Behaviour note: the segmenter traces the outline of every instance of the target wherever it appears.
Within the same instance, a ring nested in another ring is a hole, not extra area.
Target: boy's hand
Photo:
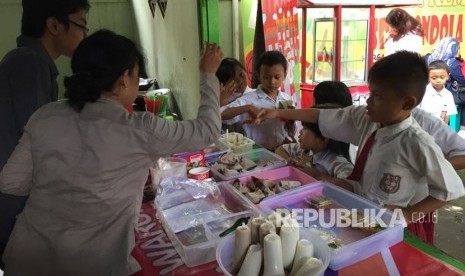
[[[209,43],[208,41],[205,45],[205,47],[202,52],[200,59],[200,63],[199,67],[202,72],[215,74],[220,64],[223,57],[223,55],[222,51],[220,47],[214,43]]]
[[[249,105],[248,113],[253,120],[255,120],[260,112],[262,110],[252,105]]]
[[[267,119],[273,119],[278,117],[279,113],[276,109],[261,109],[261,110],[257,115],[255,121],[255,123],[259,124],[266,120]]]
[[[247,113],[249,114],[250,118],[249,120],[246,120],[242,123],[245,124],[250,124],[254,122],[256,120],[257,116],[261,109],[258,108],[254,106],[249,104],[248,106],[247,104]]]

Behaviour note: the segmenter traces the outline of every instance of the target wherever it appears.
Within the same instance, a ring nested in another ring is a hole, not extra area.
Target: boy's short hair
[[[263,53],[258,60],[256,66],[256,71],[260,73],[260,67],[263,65],[270,67],[275,65],[279,65],[279,64],[283,66],[285,72],[287,72],[287,61],[284,55],[279,51],[268,51],[264,53]]]
[[[428,68],[424,59],[418,54],[414,52],[404,51],[399,51],[376,62],[370,70],[368,76],[368,84],[375,84],[383,86],[401,96],[412,96],[417,99],[416,106],[422,101],[426,87],[429,81],[429,77]]]
[[[448,74],[450,73],[449,68],[449,67],[446,62],[445,62],[441,60],[437,60],[432,62],[428,65],[428,72],[432,70],[445,70]]]
[[[21,25],[21,34],[33,37],[41,37],[45,31],[47,17],[54,17],[68,28],[69,26],[68,16],[81,10],[89,11],[90,7],[88,0],[22,0],[23,11]]]

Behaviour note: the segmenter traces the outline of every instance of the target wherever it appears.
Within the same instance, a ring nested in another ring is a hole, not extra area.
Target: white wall
[[[184,119],[190,119],[196,117],[199,104],[199,71],[198,67],[199,61],[199,39],[197,1],[189,0],[168,0],[167,7],[164,19],[157,4],[154,19],[151,14],[147,1],[131,0],[136,16],[135,16],[141,39],[141,44],[146,50],[147,57],[149,62],[149,68],[153,66],[154,74],[150,77],[156,77],[161,87],[170,88],[175,97],[181,112]],[[146,33],[153,37],[149,39],[144,38]]]

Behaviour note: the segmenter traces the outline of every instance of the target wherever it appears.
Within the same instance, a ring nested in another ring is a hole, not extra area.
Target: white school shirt
[[[436,91],[430,83],[429,83],[426,88],[424,96],[422,101],[418,107],[438,118],[441,118],[442,111],[446,111],[448,116],[457,114],[457,111],[453,97],[451,93],[448,89],[444,88],[439,92]]]
[[[404,207],[415,204],[426,198],[428,195],[440,200],[447,201],[461,197],[465,194],[465,190],[462,182],[450,163],[445,159],[440,149],[434,142],[432,137],[422,129],[411,116],[399,123],[381,128],[379,123],[373,123],[366,114],[365,107],[361,106],[352,106],[344,109],[320,110],[319,121],[320,130],[325,137],[356,144],[361,148],[369,136],[377,129],[374,143],[369,152],[361,180],[353,183],[355,192],[379,204],[386,204]]]
[[[305,150],[301,148],[299,143],[291,143],[282,145],[283,148],[288,154],[291,158],[295,158],[299,156],[307,156],[312,157],[312,163],[309,162],[305,165],[312,167],[312,166],[322,174],[328,176],[342,178],[346,178],[352,173],[353,169],[353,164],[348,161],[345,157],[333,153],[328,150],[316,153],[309,150]]]
[[[255,141],[255,143],[268,149],[272,149],[282,144],[288,134],[284,127],[284,123],[278,118],[275,119],[267,120],[259,125],[255,124],[244,124],[242,126],[246,133],[247,137]],[[287,101],[292,99],[288,94],[279,91],[276,101],[269,97],[261,88],[260,84],[255,91],[247,93],[237,99],[220,110],[223,111],[229,108],[242,106],[250,104],[258,108],[278,109],[280,101]],[[252,120],[248,113],[244,113],[233,118],[227,121],[231,124],[239,122],[243,122],[247,120]]]
[[[448,159],[455,156],[465,155],[465,140],[452,130],[448,125],[444,124],[442,120],[435,117],[423,110],[415,107],[412,111],[412,116],[424,130],[432,136],[436,143],[441,149],[445,157]]]
[[[397,41],[393,41],[392,37],[387,40],[384,45],[385,51],[385,56],[391,55],[392,54],[398,51],[407,50],[405,51],[415,52],[419,54],[421,54],[423,40],[422,36],[417,35],[413,33],[409,32],[402,37],[398,40]]]
[[[51,103],[38,110],[31,118],[18,145],[0,174],[0,192],[13,195],[30,195],[23,211],[19,215],[2,258],[7,263],[5,274],[15,275],[131,275],[141,268],[131,254],[135,244],[134,231],[140,211],[144,186],[150,169],[159,157],[168,156],[174,153],[202,149],[219,138],[221,121],[219,110],[219,84],[215,74],[200,73],[201,102],[196,119],[185,121],[167,121],[147,112],[129,114],[121,105],[107,99],[100,99],[93,103],[87,103],[79,114],[66,103]]]

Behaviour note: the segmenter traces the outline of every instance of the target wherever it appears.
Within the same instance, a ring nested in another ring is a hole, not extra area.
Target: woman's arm
[[[25,129],[23,135],[14,151],[0,173],[0,192],[4,194],[18,196],[25,196],[29,195],[30,190],[32,187],[32,180],[33,164],[31,146],[31,138],[28,130],[29,124]]]
[[[460,85],[464,86],[465,84],[465,77],[463,74],[462,69],[463,63],[458,60],[454,60],[450,65],[450,73],[451,77],[457,81]]]

